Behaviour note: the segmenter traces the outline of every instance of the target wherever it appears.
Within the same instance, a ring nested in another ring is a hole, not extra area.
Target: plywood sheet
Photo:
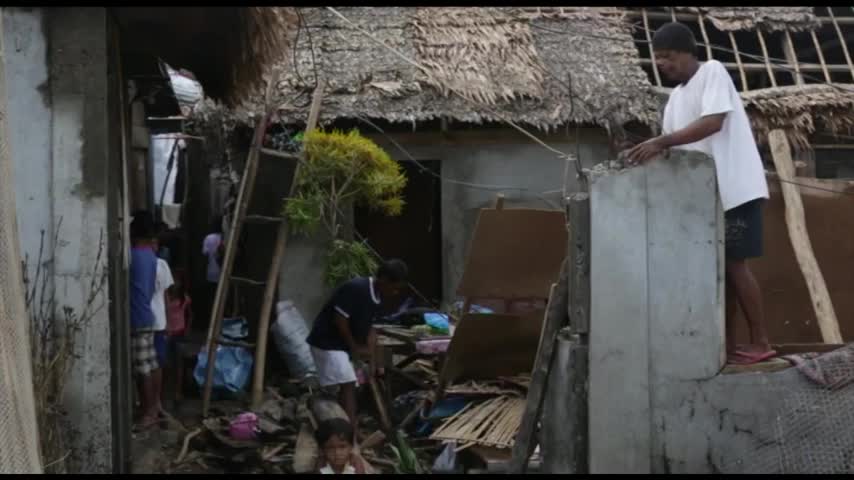
[[[538,346],[545,311],[538,311],[522,316],[503,314],[468,314],[460,320],[448,349],[446,360],[441,376],[449,384],[456,381],[486,379],[495,379],[501,376],[512,376],[522,373],[528,373],[532,370]]]
[[[517,209],[481,209],[470,245],[468,259],[458,291],[459,296],[471,298],[495,298],[502,299],[525,298],[547,298],[551,284],[557,282],[561,266],[567,251],[567,236],[565,212],[552,210]]]

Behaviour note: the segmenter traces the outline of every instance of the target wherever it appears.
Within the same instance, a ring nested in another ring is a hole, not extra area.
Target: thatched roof
[[[811,84],[802,86],[789,86],[743,93],[742,97],[758,143],[765,144],[769,130],[778,129],[784,130],[796,149],[809,149],[808,137],[818,129],[831,133],[850,135],[854,133],[854,86],[838,84],[833,85],[821,84]]]
[[[398,122],[417,122],[443,117],[465,122],[500,121],[502,117],[547,130],[565,123],[603,124],[609,116],[618,122],[638,121],[647,124],[656,122],[657,102],[638,60],[629,25],[622,12],[613,7],[513,8],[348,7],[339,9],[343,15],[424,68],[419,69],[323,8],[303,8],[307,28],[302,29],[295,53],[296,66],[290,57],[281,65],[282,75],[279,88],[280,116],[284,123],[303,123],[307,117],[309,100],[316,74],[329,82],[320,113],[320,122],[361,116]],[[248,103],[243,114],[257,114],[263,109],[256,103]]]
[[[820,22],[813,12],[813,7],[761,7],[750,6],[746,7],[674,7],[678,10],[687,11],[696,13],[701,12],[719,31],[753,30],[760,28],[767,31],[786,30],[794,31],[811,30],[820,27]]]

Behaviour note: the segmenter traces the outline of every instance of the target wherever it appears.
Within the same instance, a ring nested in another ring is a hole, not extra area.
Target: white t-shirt
[[[203,242],[202,253],[207,256],[208,260],[207,269],[207,277],[208,282],[216,283],[219,281],[220,271],[220,266],[217,260],[217,251],[222,241],[222,235],[218,233],[213,233],[206,236]]]
[[[155,319],[153,328],[156,331],[166,330],[167,320],[165,300],[164,294],[166,290],[173,285],[174,281],[169,265],[164,259],[157,258],[157,269],[155,283],[155,291],[151,302],[151,306]]]
[[[717,181],[723,209],[728,210],[755,199],[769,197],[764,169],[741,98],[724,66],[719,61],[711,60],[702,64],[687,84],[681,84],[673,89],[664,111],[663,133],[667,134],[682,129],[702,117],[716,114],[727,113],[720,131],[698,142],[674,147],[678,149],[698,151],[708,154],[715,160]]]

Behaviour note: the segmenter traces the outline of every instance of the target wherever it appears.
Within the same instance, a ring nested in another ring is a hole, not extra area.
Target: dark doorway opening
[[[410,295],[418,306],[432,303],[440,306],[442,297],[442,258],[440,161],[403,161],[401,165],[408,180],[403,195],[406,204],[402,214],[397,217],[388,217],[364,208],[355,208],[355,228],[384,259],[399,258],[409,265],[411,285],[427,298],[427,303],[411,289],[384,309],[393,313]]]

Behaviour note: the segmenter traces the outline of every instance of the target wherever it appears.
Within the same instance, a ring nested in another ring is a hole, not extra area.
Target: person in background
[[[174,281],[169,264],[161,258],[157,258],[157,267],[155,281],[155,288],[151,303],[152,311],[155,319],[153,327],[154,333],[154,346],[157,354],[157,358],[159,367],[154,375],[156,395],[158,406],[158,412],[162,411],[163,379],[163,373],[167,360],[167,343],[166,332],[167,324],[166,303],[167,299],[166,294],[167,289],[173,285]],[[155,241],[155,249],[158,245],[156,239]]]
[[[365,474],[365,467],[360,457],[355,452],[353,446],[354,427],[347,421],[340,418],[331,418],[320,423],[314,435],[320,451],[317,466],[317,474]]]
[[[170,376],[174,379],[175,395],[175,400],[180,401],[183,397],[183,359],[179,350],[179,345],[185,338],[191,327],[192,321],[192,301],[185,289],[183,284],[179,280],[166,290],[166,301],[167,323],[166,329],[167,337],[167,366],[172,372]]]
[[[310,345],[317,369],[318,381],[321,387],[338,387],[339,399],[352,424],[356,425],[356,373],[352,362],[354,356],[368,359],[372,376],[379,373],[375,360],[376,346],[376,333],[373,327],[374,321],[380,311],[382,299],[392,299],[406,284],[408,269],[403,261],[395,259],[384,262],[379,268],[375,277],[358,277],[345,282],[336,289],[317,317],[307,341]]]
[[[207,259],[206,279],[204,293],[201,303],[204,309],[202,314],[209,319],[215,297],[221,269],[221,263],[224,255],[224,247],[222,221],[222,216],[216,216],[211,223],[210,232],[203,240],[202,253]]]
[[[138,212],[131,223],[130,230],[132,244],[129,271],[129,294],[131,333],[132,362],[141,403],[142,413],[138,428],[142,429],[147,428],[157,423],[159,412],[159,400],[157,388],[159,369],[154,342],[154,329],[155,317],[151,306],[154,295],[157,270],[157,258],[154,251],[155,246],[153,222],[148,212]]]
[[[680,82],[671,93],[664,111],[661,135],[638,145],[628,151],[630,163],[644,163],[670,147],[703,152],[714,159],[721,203],[725,212],[726,345],[729,364],[751,364],[768,359],[776,355],[770,344],[764,321],[762,294],[758,283],[747,264],[748,259],[761,257],[763,248],[762,206],[769,194],[763,165],[743,103],[726,68],[717,60],[698,62],[696,41],[692,32],[687,26],[675,22],[662,25],[655,34],[652,45],[659,71],[668,78]],[[740,305],[749,326],[751,344],[737,347],[735,339],[735,316]]]
[[[157,222],[155,227],[158,243],[157,256],[170,264],[172,260],[171,250],[167,243],[170,237],[168,225],[163,222]]]

